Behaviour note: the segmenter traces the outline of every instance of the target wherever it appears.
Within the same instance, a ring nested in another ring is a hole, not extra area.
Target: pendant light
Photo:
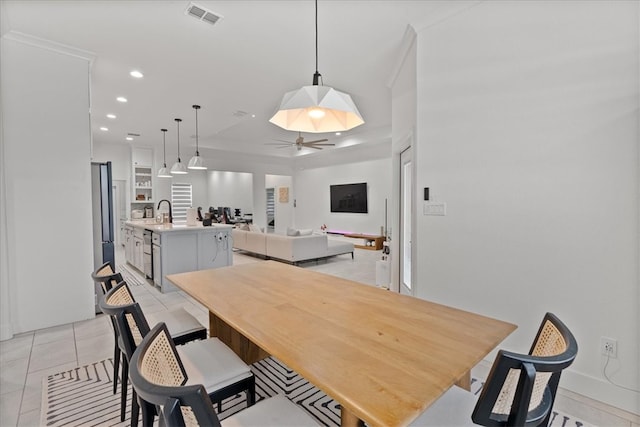
[[[177,124],[177,133],[178,153],[177,160],[174,164],[171,169],[171,174],[186,174],[188,173],[184,164],[181,163],[180,154],[179,136],[180,132],[180,123],[182,120],[178,118],[177,118],[173,120],[175,120]]]
[[[201,107],[198,105],[192,105],[195,111],[196,135],[196,151],[194,156],[190,160],[188,166],[189,169],[202,170],[208,169],[207,168],[199,154],[198,137],[198,116],[197,112]]]
[[[315,0],[316,54],[316,70],[313,77],[313,82],[311,86],[304,86],[300,89],[286,93],[283,97],[279,110],[269,121],[274,124],[287,130],[314,133],[335,132],[348,130],[365,123],[350,95],[336,90],[328,86],[319,86],[318,81],[322,77],[318,70],[318,35],[317,0]]]
[[[158,172],[158,173],[157,177],[162,178],[172,178],[172,176],[169,172],[167,168],[166,161],[166,135],[167,129],[160,129],[163,133],[163,166]]]

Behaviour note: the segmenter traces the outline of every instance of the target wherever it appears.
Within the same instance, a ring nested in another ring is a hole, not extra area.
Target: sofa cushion
[[[287,226],[286,235],[289,236],[300,236],[300,231],[296,229],[288,227]]]
[[[328,239],[327,243],[328,245],[327,252],[327,256],[331,256],[345,254],[354,252],[354,243],[350,242]]]
[[[288,236],[273,234],[268,234],[266,244],[267,250],[266,255],[269,257],[280,259],[290,262],[295,262],[303,260],[325,257],[327,252],[327,240],[326,236],[319,236],[315,235],[307,236]]]

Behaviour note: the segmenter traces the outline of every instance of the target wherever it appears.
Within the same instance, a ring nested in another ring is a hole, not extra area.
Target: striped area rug
[[[125,264],[120,264],[116,266],[116,270],[121,273],[122,277],[127,283],[130,286],[139,286],[143,285],[145,279],[143,279],[139,273],[131,271],[129,266]]]
[[[41,414],[41,426],[130,426],[130,401],[131,391],[129,386],[127,411],[125,421],[120,423],[120,393],[112,394],[112,380],[113,364],[111,358],[52,375],[43,378],[43,394]],[[314,417],[321,426],[340,426],[340,405],[296,373],[274,358],[270,357],[252,365],[252,369],[256,377],[256,401],[278,394],[284,394]],[[244,392],[223,402],[222,411],[219,415],[221,420],[245,408],[246,400]],[[554,411],[550,425],[554,427],[588,427],[589,425],[580,420]],[[471,387],[473,393],[478,394],[484,384],[473,377]]]

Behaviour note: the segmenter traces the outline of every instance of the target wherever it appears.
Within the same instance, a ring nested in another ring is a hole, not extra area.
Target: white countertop
[[[203,226],[201,222],[199,222],[195,225],[183,225],[185,224],[176,225],[169,223],[158,223],[152,219],[147,220],[141,219],[143,220],[130,220],[125,222],[126,225],[130,225],[134,227],[150,230],[157,233],[187,231],[212,231],[231,230],[234,225],[226,224],[219,224],[215,223],[210,226]]]

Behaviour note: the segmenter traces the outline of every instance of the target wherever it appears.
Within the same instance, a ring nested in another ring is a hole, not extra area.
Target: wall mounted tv
[[[367,190],[367,183],[357,183],[353,184],[330,185],[330,198],[331,212],[367,213],[368,213]]]

